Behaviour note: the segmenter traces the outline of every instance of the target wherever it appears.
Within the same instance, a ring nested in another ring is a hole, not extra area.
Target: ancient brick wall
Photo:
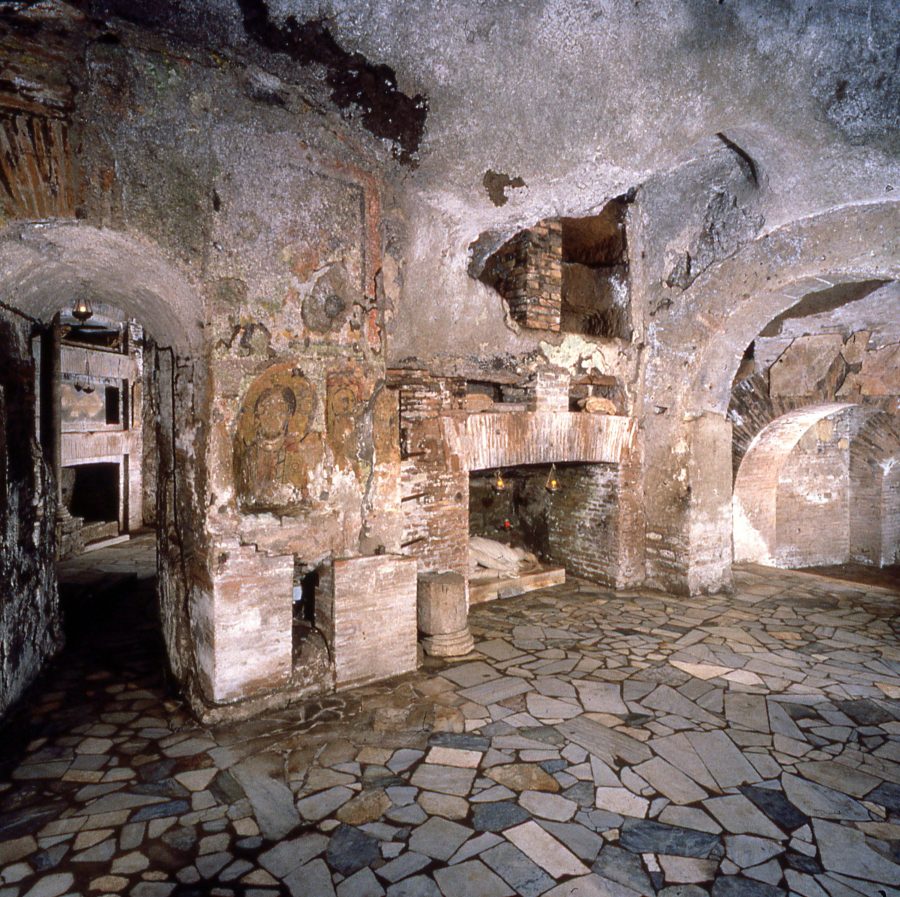
[[[45,27],[0,28],[0,195],[0,226],[14,219],[44,219],[73,216],[80,193],[80,179],[73,151],[77,139],[71,122],[77,87],[82,77],[80,58],[84,40],[79,32],[84,17],[72,8],[60,5],[37,15],[46,15]]]
[[[895,564],[900,542],[900,483],[897,478],[900,471],[900,417],[877,412],[866,416],[851,439],[849,463],[849,557],[850,561],[881,565]]]
[[[547,517],[549,557],[553,563],[564,566],[570,573],[609,585],[615,585],[618,577],[619,534],[618,529],[618,470],[615,465],[599,464],[558,469],[560,491],[552,496]]]
[[[845,563],[849,554],[849,432],[846,416],[825,418],[810,428],[797,444],[781,468],[777,491],[775,560],[777,566],[796,567]]]
[[[900,564],[900,461],[896,454],[885,462],[881,501],[882,535],[881,563],[886,566]]]
[[[562,223],[557,219],[549,219],[517,234],[494,255],[482,274],[481,279],[495,288],[507,302],[512,318],[523,326],[533,329],[559,331],[560,326],[562,295]]]

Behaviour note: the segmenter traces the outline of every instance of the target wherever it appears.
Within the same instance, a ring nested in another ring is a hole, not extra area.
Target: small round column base
[[[464,656],[474,649],[474,640],[467,625],[465,628],[454,633],[424,636],[421,641],[424,650],[429,656],[444,657]]]

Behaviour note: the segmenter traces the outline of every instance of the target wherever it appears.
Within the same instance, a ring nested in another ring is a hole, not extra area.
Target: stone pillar
[[[731,425],[723,416],[703,414],[672,424],[663,416],[646,418],[643,423],[643,489],[647,530],[645,547],[647,585],[677,594],[711,593],[731,590],[732,536],[732,498]]]
[[[688,473],[689,497],[687,520],[688,556],[686,584],[688,594],[712,593],[732,590],[732,454],[732,425],[728,420],[715,414],[707,413],[686,423],[689,450]]]
[[[422,642],[423,648],[429,655],[443,657],[463,656],[472,651],[474,643],[467,621],[468,614],[465,578],[458,572],[420,574],[418,581],[418,629],[424,636]]]

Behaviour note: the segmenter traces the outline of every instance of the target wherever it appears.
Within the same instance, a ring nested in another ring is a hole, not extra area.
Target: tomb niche
[[[323,452],[322,434],[313,429],[317,404],[316,390],[301,371],[289,365],[278,365],[267,370],[252,383],[245,396],[240,409],[234,450],[235,476],[239,502],[242,509],[287,514],[296,513],[309,503],[310,474],[321,464]]]

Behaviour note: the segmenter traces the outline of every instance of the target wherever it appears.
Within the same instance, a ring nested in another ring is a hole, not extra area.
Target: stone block
[[[533,397],[530,403],[531,410],[547,412],[566,413],[569,409],[569,394],[570,376],[564,372],[547,370],[549,371],[541,371],[536,375],[533,386]]]
[[[820,334],[796,339],[775,362],[770,369],[770,395],[775,396],[813,396],[823,387],[830,369],[840,353],[843,346],[843,339],[840,334]]]
[[[287,686],[292,670],[292,601],[294,560],[292,556],[269,557],[251,547],[243,546],[223,552],[215,573],[211,606],[211,619],[207,621],[214,647],[214,658],[209,676],[213,701],[224,702],[246,698]]]
[[[390,554],[370,557],[336,560],[320,579],[320,593],[317,597],[317,623],[324,631],[334,658],[336,687],[340,688],[399,675],[417,669],[416,603],[417,599],[417,560]]]

